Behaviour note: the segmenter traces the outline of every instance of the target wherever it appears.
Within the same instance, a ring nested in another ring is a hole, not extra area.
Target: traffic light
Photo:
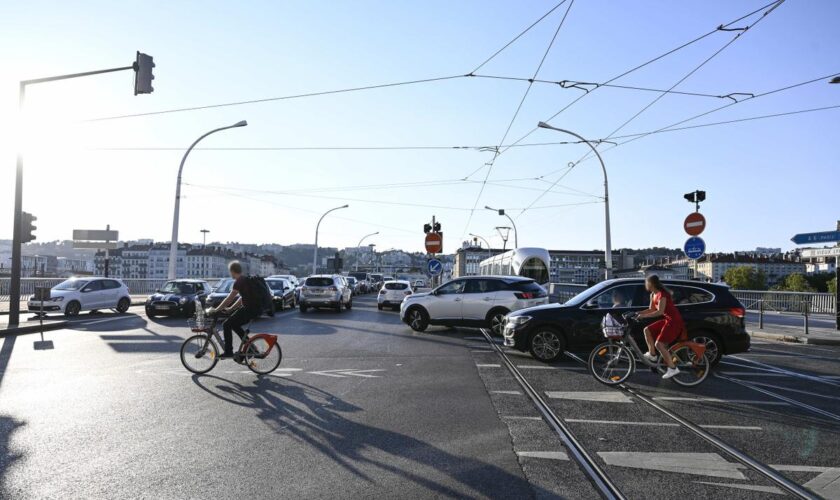
[[[153,57],[138,51],[134,65],[135,75],[134,95],[152,93],[154,89],[152,83],[154,76],[152,71],[155,66],[153,61]]]
[[[442,225],[438,222],[435,223],[433,228],[434,232],[440,232],[441,226]]]
[[[431,224],[426,223],[425,225],[424,223],[423,229],[424,233],[427,233],[431,232],[432,228]]]
[[[38,218],[31,214],[26,212],[21,212],[21,224],[20,228],[21,234],[21,243],[27,243],[35,240],[36,238],[35,234],[34,234],[37,227],[32,224]]]

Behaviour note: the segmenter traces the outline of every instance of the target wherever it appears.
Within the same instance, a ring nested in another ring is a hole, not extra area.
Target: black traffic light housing
[[[152,80],[154,79],[153,70],[154,66],[153,57],[138,51],[136,56],[136,60],[134,64],[135,77],[134,94],[149,94],[153,92]]]
[[[37,227],[32,224],[38,218],[31,214],[26,212],[21,212],[21,224],[20,228],[21,234],[21,243],[27,243],[35,240],[36,238],[35,234],[34,234]]]
[[[442,225],[438,222],[436,222],[433,228],[434,232],[440,232],[441,226]]]
[[[432,225],[428,223],[426,223],[425,225],[424,223],[423,229],[424,233],[428,233],[431,232],[432,228]]]
[[[701,202],[705,201],[706,197],[706,192],[701,190],[696,190],[696,191],[684,194],[684,198],[689,202],[695,204],[696,211],[699,211],[699,206]]]

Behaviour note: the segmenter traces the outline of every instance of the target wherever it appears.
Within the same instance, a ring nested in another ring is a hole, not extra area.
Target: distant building
[[[549,273],[551,282],[581,284],[586,284],[603,280],[605,273],[604,251],[594,250],[590,251],[570,250],[548,250],[551,259]],[[465,245],[455,253],[455,260],[453,268],[453,277],[470,276],[478,275],[480,262],[490,257],[503,253],[502,249],[490,249]],[[633,257],[619,252],[613,252],[613,266],[629,263],[632,267]]]
[[[778,283],[789,274],[806,272],[806,267],[804,263],[794,260],[792,255],[763,256],[756,254],[732,253],[734,254],[709,254],[700,259],[695,263],[688,259],[683,259],[664,264],[664,266],[673,269],[677,278],[690,279],[696,279],[701,281],[718,282],[722,281],[727,270],[736,267],[749,266],[765,274],[768,285],[773,285]]]
[[[170,243],[160,243],[152,246],[148,252],[147,279],[167,279],[168,275],[170,256]],[[186,255],[191,246],[187,244],[179,244],[176,255],[176,271],[175,276],[179,278],[186,277]]]
[[[232,251],[213,246],[211,247],[192,248],[186,252],[186,276],[193,278],[220,278],[225,277],[229,274],[227,267],[229,262],[236,259],[236,255]]]
[[[21,255],[21,277],[53,277],[57,276],[58,259],[54,256],[48,255]]]

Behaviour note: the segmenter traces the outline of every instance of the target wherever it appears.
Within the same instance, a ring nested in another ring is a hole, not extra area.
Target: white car
[[[405,298],[400,307],[400,318],[415,331],[422,331],[431,325],[490,327],[495,335],[503,334],[505,316],[512,311],[548,303],[548,295],[545,289],[530,278],[507,276],[475,276],[455,279],[444,284],[427,293],[415,293]]]
[[[426,287],[426,284],[425,280],[421,279],[416,279],[415,281],[414,279],[413,287],[414,289]]]
[[[97,277],[79,277],[69,279],[52,288],[50,294],[50,300],[42,302],[30,299],[28,303],[28,311],[35,313],[47,314],[51,312],[62,313],[68,317],[76,316],[82,311],[94,311],[104,309],[113,309],[120,313],[125,313],[132,304],[127,286],[118,279]]]
[[[378,293],[377,301],[378,309],[382,310],[387,307],[398,309],[405,298],[409,296],[414,292],[409,281],[399,280],[391,280],[384,283]]]

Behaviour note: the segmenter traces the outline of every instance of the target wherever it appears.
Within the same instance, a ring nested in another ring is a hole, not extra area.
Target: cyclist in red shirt
[[[660,353],[668,368],[662,379],[668,379],[678,374],[679,370],[674,364],[668,351],[669,345],[677,339],[685,328],[683,320],[673,301],[671,294],[664,286],[657,275],[650,275],[645,282],[646,290],[651,293],[649,308],[639,314],[638,318],[663,318],[644,328],[645,339],[648,347],[648,352],[643,355],[648,361],[656,362],[656,350]]]

